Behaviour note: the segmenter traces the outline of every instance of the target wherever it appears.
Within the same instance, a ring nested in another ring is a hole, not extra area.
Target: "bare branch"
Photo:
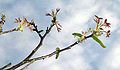
[[[28,63],[28,61],[35,53],[42,45],[43,41],[47,34],[49,34],[49,33],[54,25],[51,25],[46,31],[44,35],[42,37],[37,31],[39,30],[34,30],[37,32],[41,39],[39,43],[35,48],[35,49],[32,50],[32,51],[24,60],[17,64],[6,70],[14,70],[19,67],[25,64],[26,63]],[[36,25],[35,28],[37,29]]]
[[[37,33],[40,38],[42,38],[42,34],[41,36],[39,29],[38,31],[37,25],[35,25],[34,21],[31,21],[30,24],[33,25],[34,29],[32,30],[35,31]]]
[[[39,60],[43,60],[47,58],[52,57],[54,55],[56,55],[56,51],[53,51],[52,53],[42,56],[30,59],[23,63],[24,64],[31,62],[33,63],[34,62]],[[59,51],[61,52],[66,51],[70,49],[76,45],[82,42],[79,41],[77,41],[67,47],[64,48]],[[85,38],[86,39],[91,38],[93,34],[90,35]]]
[[[30,65],[31,64],[35,61],[32,61],[27,64],[27,65],[20,69],[20,70],[24,70],[27,69],[28,65],[29,67]]]
[[[4,66],[1,68],[0,69],[1,70],[5,69],[6,68],[11,66],[13,64],[9,63],[8,64]]]
[[[19,30],[15,28],[13,29],[2,32],[0,32],[0,36],[1,35],[12,32],[17,31]]]

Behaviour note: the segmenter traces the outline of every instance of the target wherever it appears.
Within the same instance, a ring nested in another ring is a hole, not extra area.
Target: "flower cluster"
[[[103,20],[105,19],[99,17],[95,15],[95,19],[94,20],[97,24],[95,29],[94,32],[96,35],[96,36],[100,36],[104,33],[106,33],[106,37],[109,37],[110,35],[110,30],[109,29],[111,24],[107,22],[107,19]],[[105,29],[108,28],[107,30]]]
[[[27,22],[29,21],[25,18],[22,19],[22,21],[19,17],[18,19],[15,19],[15,23],[16,23],[20,24],[18,26],[18,30],[23,31],[24,29],[24,27],[27,27],[31,30],[29,31],[33,31],[33,26],[29,23],[31,22]]]
[[[47,13],[46,16],[51,16],[52,17],[52,21],[51,21],[56,27],[58,32],[62,31],[61,30],[61,26],[62,27],[59,22],[58,22],[56,17],[58,13],[60,10],[61,9],[56,9],[56,11],[51,10],[53,11],[51,13]]]
[[[104,19],[95,15],[94,21],[96,22],[96,26],[95,29],[89,28],[88,31],[84,31],[84,33],[82,30],[82,33],[73,33],[72,36],[73,34],[76,38],[77,36],[78,42],[82,42],[87,39],[87,38],[92,37],[92,39],[102,46],[103,48],[107,48],[106,47],[98,37],[102,35],[104,34],[102,33],[105,33],[107,38],[108,37],[110,36],[110,30],[109,30],[111,24],[107,22],[107,19],[104,20]],[[106,29],[107,27],[108,29]]]

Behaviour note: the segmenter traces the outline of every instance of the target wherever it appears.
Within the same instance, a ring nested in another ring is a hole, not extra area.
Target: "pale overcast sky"
[[[61,9],[58,16],[59,21],[63,27],[61,32],[59,34],[54,27],[52,31],[46,38],[43,45],[34,56],[35,57],[47,54],[55,50],[56,46],[62,48],[67,46],[72,43],[76,40],[72,35],[73,32],[81,32],[82,30],[86,30],[90,27],[93,27],[95,23],[94,23],[93,19],[94,15],[98,15],[109,20],[107,21],[111,23],[111,34],[110,38],[101,37],[100,39],[104,42],[107,47],[106,49],[100,48],[102,47],[90,39],[87,40],[81,44],[75,46],[75,47],[68,51],[61,53],[59,59],[56,60],[54,56],[48,59],[42,60],[34,63],[28,67],[28,70],[43,70],[41,69],[48,70],[120,70],[120,37],[119,39],[120,33],[120,8],[119,10],[120,4],[120,0],[0,0],[0,13],[2,13],[6,14],[7,18],[6,17],[6,22],[3,28],[6,30],[17,26],[18,25],[14,24],[14,19],[20,17],[20,18],[25,17],[30,20],[33,19],[36,23],[37,24],[39,29],[46,29],[47,25],[48,27],[50,23],[50,18],[45,16],[45,14],[51,11],[51,9],[59,8]],[[26,30],[22,32],[14,32],[9,34],[3,35],[0,36],[0,67],[10,62],[13,64],[15,64],[19,62],[25,58],[37,44],[38,42],[38,37],[36,33],[32,32],[31,33],[28,29],[24,29]]]

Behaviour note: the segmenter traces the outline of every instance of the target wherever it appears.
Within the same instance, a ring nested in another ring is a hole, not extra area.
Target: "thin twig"
[[[4,66],[1,68],[0,69],[1,70],[5,69],[6,68],[11,66],[13,64],[9,63],[8,64]]]
[[[32,25],[33,25],[34,29],[32,30],[35,31],[37,33],[40,38],[42,38],[42,36],[38,30],[37,25],[36,26],[34,22],[29,23]]]
[[[54,25],[51,25],[46,31],[44,35],[42,36],[40,41],[37,47],[32,51],[28,57],[27,56],[25,60],[27,60],[33,56],[35,52],[39,49],[42,44],[44,39],[46,36],[51,30]]]
[[[43,60],[47,58],[52,57],[54,55],[56,55],[56,51],[53,51],[52,53],[42,56],[34,58],[28,60],[28,62],[32,62],[31,61],[33,62],[34,59],[34,62],[39,60]],[[66,51],[70,49],[76,45],[82,42],[77,41],[67,47],[64,48],[59,51],[61,52]],[[85,37],[85,39],[90,38],[94,35],[92,34],[90,35]],[[26,63],[27,63],[27,62],[26,61]]]
[[[27,64],[27,65],[20,69],[20,70],[24,70],[27,69],[28,65],[29,67],[31,63],[32,64],[34,61],[34,60],[30,62]]]
[[[8,30],[0,33],[0,35],[1,35],[12,32],[17,31],[19,30],[15,28],[14,29]]]

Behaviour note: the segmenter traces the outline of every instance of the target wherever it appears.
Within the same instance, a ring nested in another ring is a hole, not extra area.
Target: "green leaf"
[[[97,39],[99,38],[94,35],[91,37],[104,48],[106,48],[106,47],[102,42],[100,39]]]
[[[19,24],[18,27],[18,29],[22,32],[24,28],[25,27],[21,24]]]
[[[60,52],[60,48],[58,46],[56,49],[56,60],[58,57]]]
[[[2,13],[1,19],[4,20],[5,20],[6,16],[3,14]]]
[[[80,37],[84,36],[83,35],[79,33],[73,33],[72,35]]]
[[[75,35],[73,36],[77,37],[78,41],[83,42],[81,41],[85,40],[85,36],[81,35],[83,34],[78,33],[74,33],[71,35]]]

